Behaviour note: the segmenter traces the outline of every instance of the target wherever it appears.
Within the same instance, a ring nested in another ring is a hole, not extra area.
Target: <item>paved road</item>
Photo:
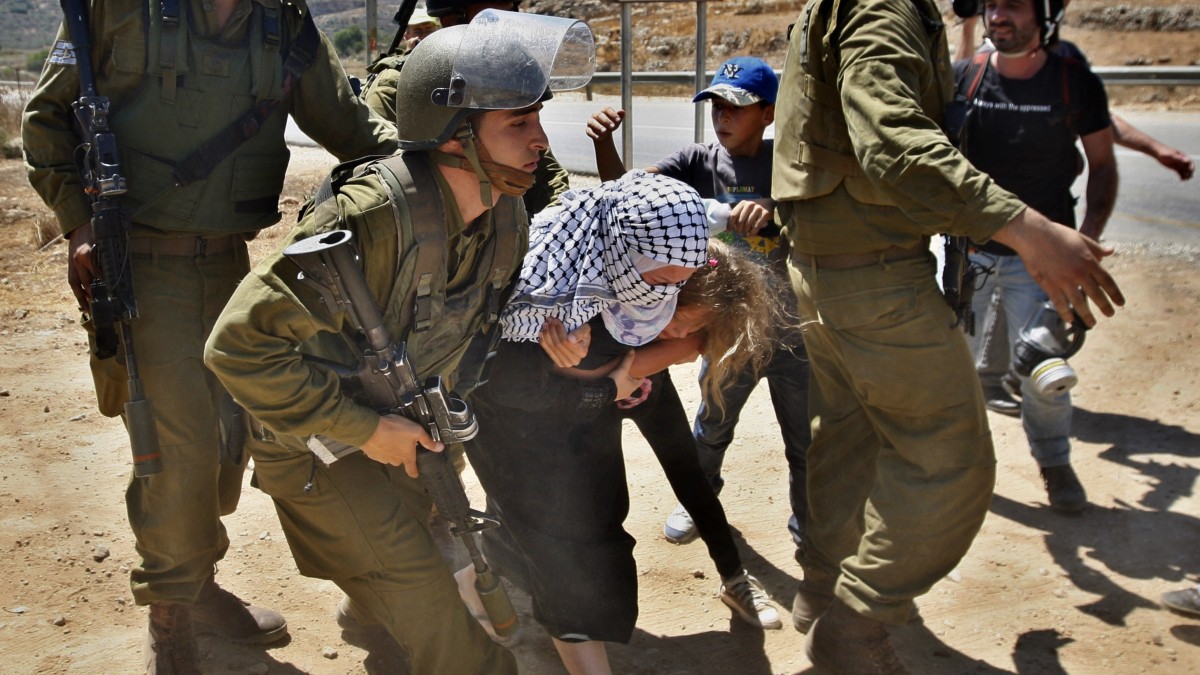
[[[1121,176],[1119,197],[1106,236],[1112,240],[1200,245],[1200,177],[1186,183],[1148,157],[1119,148],[1117,153]],[[693,140],[693,109],[691,104],[671,100],[638,98],[635,102],[632,123],[634,127],[634,166],[647,166]],[[606,105],[619,107],[620,97],[599,97],[587,102],[581,94],[570,93],[558,96],[543,111],[543,122],[557,158],[573,173],[594,173],[594,157],[590,140],[584,135],[584,126],[591,113]],[[1120,113],[1130,122],[1155,137],[1186,152],[1200,163],[1200,113],[1127,112]],[[303,136],[295,129],[288,140],[304,142]],[[715,139],[709,122],[705,133],[708,140]],[[1082,195],[1084,185],[1081,178],[1075,193]],[[623,143],[618,132],[616,141],[619,149]]]

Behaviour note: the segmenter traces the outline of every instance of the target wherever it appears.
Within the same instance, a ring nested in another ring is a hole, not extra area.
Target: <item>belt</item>
[[[129,248],[132,253],[144,255],[158,255],[200,258],[233,250],[238,243],[245,240],[241,235],[227,235],[216,237],[178,237],[166,238],[144,237],[131,237],[129,243]]]
[[[888,262],[920,257],[928,253],[928,243],[923,242],[911,247],[892,246],[885,249],[864,253],[817,255],[804,253],[793,250],[791,255],[799,262],[810,267],[838,270],[858,268]]]

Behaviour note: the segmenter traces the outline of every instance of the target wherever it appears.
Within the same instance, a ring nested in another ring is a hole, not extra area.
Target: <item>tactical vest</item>
[[[496,324],[506,293],[521,264],[528,242],[528,222],[520,199],[505,195],[490,212],[493,230],[466,283],[448,291],[448,215],[443,193],[434,175],[434,162],[424,152],[403,152],[386,158],[341,167],[343,176],[326,182],[315,198],[315,208],[336,210],[335,186],[347,177],[344,168],[351,168],[349,175],[373,172],[387,188],[397,225],[411,227],[408,238],[403,231],[397,234],[400,250],[394,286],[381,304],[384,321],[392,338],[406,340],[412,363],[421,378],[442,374],[449,387],[464,393],[476,384]],[[336,217],[324,216],[321,220],[336,223]],[[473,357],[463,359],[470,348]]]
[[[837,85],[839,69],[838,43],[842,8],[855,0],[812,0],[805,5],[801,22],[792,29],[799,32],[797,48],[794,36],[784,69],[802,73],[798,86],[782,87],[777,107],[779,119],[787,121],[788,128],[775,139],[776,162],[786,162],[786,171],[777,169],[773,175],[773,195],[783,199],[808,199],[829,194],[842,183],[854,199],[865,204],[890,205],[894,202],[867,178],[854,152]],[[936,81],[923,95],[922,106],[927,115],[940,124],[945,107],[952,97],[953,76],[947,67],[948,56],[945,40],[935,38],[944,28],[934,0],[911,0],[921,15],[929,37],[929,57]]]
[[[173,175],[179,163],[250,110],[254,104],[284,96],[284,58],[291,40],[280,0],[254,0],[249,28],[243,44],[223,45],[215,39],[201,38],[194,30],[189,0],[150,2],[141,43],[134,39],[117,43],[115,60],[120,70],[140,69],[143,83],[136,92],[123,99],[110,117],[130,189],[125,199],[134,222],[164,231],[203,234],[257,231],[280,220],[278,204],[289,156],[284,137],[287,115],[286,106],[277,106],[261,124],[259,132],[244,140],[204,178],[180,187]]]

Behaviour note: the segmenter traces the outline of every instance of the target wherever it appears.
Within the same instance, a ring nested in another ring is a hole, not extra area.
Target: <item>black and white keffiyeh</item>
[[[561,196],[562,207],[544,210],[531,222],[530,243],[514,292],[500,319],[504,338],[513,341],[536,341],[546,317],[558,318],[570,332],[601,313],[610,332],[623,343],[636,347],[653,339],[670,322],[679,285],[652,285],[644,282],[635,266],[636,253],[659,263],[695,268],[706,262],[707,222],[704,207],[696,191],[681,181],[635,169],[620,178],[589,189],[568,191]]]

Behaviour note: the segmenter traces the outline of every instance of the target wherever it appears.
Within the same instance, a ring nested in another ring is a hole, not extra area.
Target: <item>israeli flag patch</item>
[[[71,66],[76,64],[75,48],[72,42],[61,40],[57,40],[53,46],[47,59],[49,63],[53,64]]]

